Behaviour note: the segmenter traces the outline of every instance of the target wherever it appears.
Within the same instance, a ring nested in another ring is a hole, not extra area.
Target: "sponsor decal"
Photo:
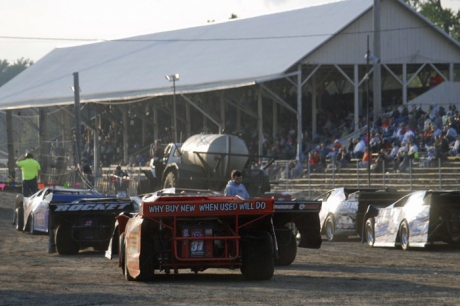
[[[131,204],[132,203],[87,203],[83,204],[71,204],[57,205],[55,210],[53,211],[58,212],[62,212],[83,211],[96,211],[117,210],[121,210],[125,208]]]
[[[149,213],[173,213],[204,212],[219,212],[236,211],[238,210],[243,211],[258,210],[262,210],[267,208],[266,202],[257,202],[229,203],[215,203],[193,204],[158,204],[149,206],[148,209]]]

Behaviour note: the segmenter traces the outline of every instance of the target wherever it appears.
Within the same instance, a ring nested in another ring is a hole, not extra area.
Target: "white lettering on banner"
[[[149,206],[149,212],[152,213],[156,213],[163,212],[164,207],[163,205],[159,206],[161,205],[157,205],[153,206]]]
[[[207,204],[202,204],[199,206],[199,210],[200,212],[213,211],[217,211],[218,209],[218,204],[209,203]]]
[[[221,203],[220,206],[220,210],[223,211],[233,211],[237,209],[237,204],[235,203]]]
[[[166,210],[164,211],[167,212],[172,212],[172,213],[180,211],[179,210],[179,205],[165,205]]]
[[[195,205],[191,205],[187,204],[185,205],[181,205],[181,212],[194,212],[195,210]]]

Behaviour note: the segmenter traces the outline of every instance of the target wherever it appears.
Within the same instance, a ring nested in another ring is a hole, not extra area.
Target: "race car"
[[[121,213],[117,218],[119,237],[118,249],[119,265],[127,280],[151,280],[155,273],[162,271],[168,274],[172,271],[177,274],[180,269],[189,269],[195,273],[211,268],[239,269],[246,278],[252,280],[267,280],[272,278],[274,271],[276,248],[276,241],[272,219],[274,208],[274,199],[267,198],[249,199],[242,199],[238,197],[228,197],[206,190],[201,191],[174,188],[145,195],[142,200],[138,214]]]
[[[28,231],[32,234],[41,233],[48,233],[49,203],[69,203],[78,199],[85,198],[99,198],[106,197],[105,195],[91,189],[74,189],[62,187],[45,187],[29,197],[25,197],[21,194],[17,194],[14,210],[13,225],[16,225],[16,229],[23,232]]]
[[[131,213],[135,213],[139,211],[140,197],[133,196],[129,198],[110,197],[96,198],[82,198],[70,203],[61,203],[51,202],[49,205],[49,253],[57,252],[61,255],[71,255],[76,254],[81,250],[91,247],[96,251],[106,251],[108,247],[113,233],[116,227],[116,216],[122,212]]]
[[[362,218],[369,204],[379,207],[383,207],[392,203],[407,193],[397,192],[387,188],[366,188],[368,187],[359,188],[339,187],[326,192],[315,199],[322,202],[321,210],[319,216],[321,227],[321,233],[325,235],[328,241],[337,241],[344,240],[351,236],[362,235]]]
[[[460,191],[415,191],[403,197],[387,207],[381,208],[370,205],[364,217],[364,235],[361,241],[372,247],[391,247],[400,246],[403,250],[407,250],[412,247],[423,247],[438,242],[442,242],[455,245],[460,245]]]

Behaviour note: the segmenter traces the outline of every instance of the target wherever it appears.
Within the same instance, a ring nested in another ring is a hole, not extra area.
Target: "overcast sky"
[[[139,35],[206,24],[210,20],[217,22],[226,22],[232,14],[236,14],[239,18],[245,18],[332,2],[338,0],[0,0],[0,59],[7,59],[11,64],[20,58],[30,59],[36,61],[56,47],[73,45],[85,43],[74,39],[82,39],[91,41],[112,39]],[[442,5],[458,10],[460,6],[460,0],[442,0]],[[58,40],[58,38],[70,39],[70,41]]]

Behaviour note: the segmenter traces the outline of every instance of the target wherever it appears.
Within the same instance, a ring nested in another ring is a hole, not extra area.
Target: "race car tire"
[[[71,225],[68,223],[62,223],[57,227],[56,232],[56,247],[58,254],[63,255],[73,255],[78,254],[79,251],[79,247],[72,238],[71,233]]]
[[[335,235],[335,223],[333,217],[334,216],[328,216],[325,223],[325,231],[326,237],[329,242],[337,241],[337,237]]]
[[[34,235],[35,233],[36,235],[36,231],[34,229],[34,218],[33,214],[30,214],[28,218],[28,226],[30,234]]]
[[[23,231],[24,225],[23,208],[22,206],[15,209],[16,222],[15,220],[15,222],[17,231]]]
[[[143,240],[141,237],[141,252],[139,257],[140,273],[137,279],[144,281],[149,281],[153,279],[154,275],[155,262],[154,255],[154,243],[152,237],[143,237]]]
[[[365,236],[367,243],[370,247],[373,247],[375,242],[374,222],[373,218],[370,218],[366,220],[365,229]]]
[[[278,258],[275,258],[275,266],[286,266],[291,264],[295,260],[297,252],[297,242],[296,237],[292,230],[288,228],[284,228],[280,230],[275,230],[278,246]]]
[[[125,258],[127,258],[127,253],[126,255],[127,250],[125,244],[123,247],[124,251],[124,255],[123,266],[123,273],[127,281],[134,281],[135,279],[130,275]]]
[[[402,250],[407,251],[409,250],[409,227],[407,223],[408,222],[404,220],[400,225],[399,234],[400,243]]]
[[[268,280],[272,278],[274,273],[274,256],[273,239],[270,233],[263,231],[265,232],[255,233],[253,235],[242,237],[241,241],[242,247],[242,262],[241,271],[244,277],[248,280]]]
[[[164,188],[176,187],[176,176],[174,172],[175,171],[172,171],[168,172],[165,178],[165,179],[163,187]]]
[[[122,233],[119,237],[119,248],[118,252],[119,256],[119,262],[122,269],[122,272],[124,276],[125,274],[125,242],[124,244],[125,237],[125,233]]]

